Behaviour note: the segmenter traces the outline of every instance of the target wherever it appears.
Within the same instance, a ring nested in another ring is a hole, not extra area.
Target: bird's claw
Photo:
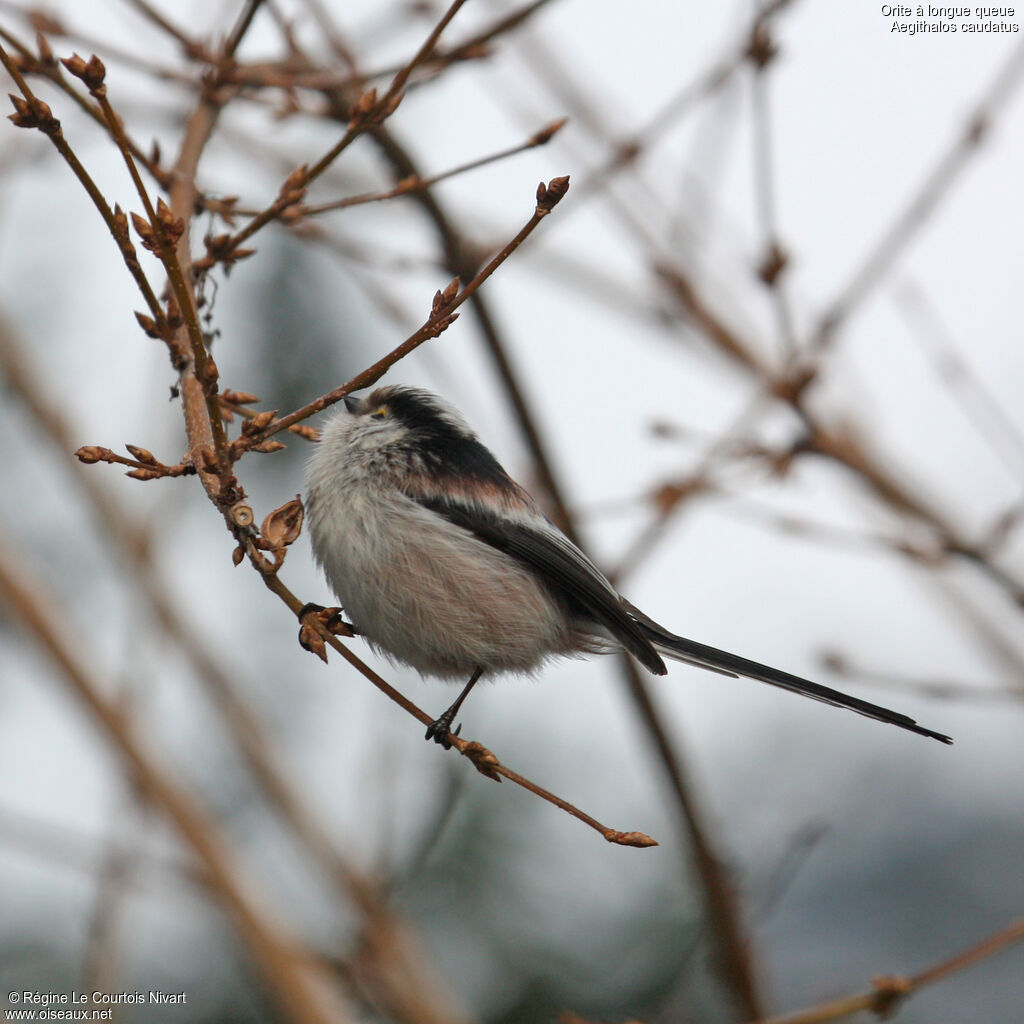
[[[425,733],[425,739],[432,740],[440,745],[446,750],[451,748],[452,744],[449,735],[458,737],[462,727],[461,723],[453,732],[451,728],[452,723],[451,716],[443,715],[428,726]]]

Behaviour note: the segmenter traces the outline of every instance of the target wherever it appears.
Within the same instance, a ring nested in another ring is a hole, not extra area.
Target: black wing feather
[[[664,675],[667,671],[643,625],[636,620],[607,580],[577,548],[558,534],[537,529],[509,518],[495,516],[476,506],[458,500],[409,494],[413,500],[452,523],[465,529],[484,542],[521,562],[557,592],[595,621],[603,626],[653,674]]]

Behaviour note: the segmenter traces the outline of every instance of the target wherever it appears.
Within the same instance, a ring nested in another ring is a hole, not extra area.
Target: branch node
[[[491,751],[475,740],[459,744],[459,752],[470,760],[478,772],[491,779],[500,783],[502,780],[495,770],[496,766],[500,766],[500,761]]]
[[[229,510],[229,515],[231,520],[235,526],[244,529],[251,527],[254,522],[255,518],[253,510],[245,501],[234,504]],[[204,449],[204,453],[209,449]]]

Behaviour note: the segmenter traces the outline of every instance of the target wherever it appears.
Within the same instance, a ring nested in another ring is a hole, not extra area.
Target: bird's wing
[[[912,718],[811,681],[671,633],[620,596],[608,580],[574,544],[545,519],[528,516],[499,516],[474,503],[447,496],[407,493],[412,500],[523,564],[588,618],[603,626],[652,673],[663,675],[667,670],[659,654],[729,676],[742,676],[786,689],[946,743],[953,743],[951,738],[918,725]]]
[[[520,562],[582,614],[605,628],[652,673],[663,675],[667,670],[647,633],[647,628],[639,623],[607,579],[579,549],[556,528],[540,518],[496,515],[473,503],[450,497],[409,493],[409,497],[425,508],[469,532],[477,538]]]

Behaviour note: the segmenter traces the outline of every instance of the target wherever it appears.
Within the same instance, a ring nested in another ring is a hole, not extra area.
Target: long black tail
[[[669,658],[735,677],[742,676],[770,684],[839,707],[846,708],[873,719],[888,723],[947,744],[952,744],[953,738],[920,726],[910,717],[791,674],[669,633],[644,615],[640,620],[646,634],[656,649]]]

